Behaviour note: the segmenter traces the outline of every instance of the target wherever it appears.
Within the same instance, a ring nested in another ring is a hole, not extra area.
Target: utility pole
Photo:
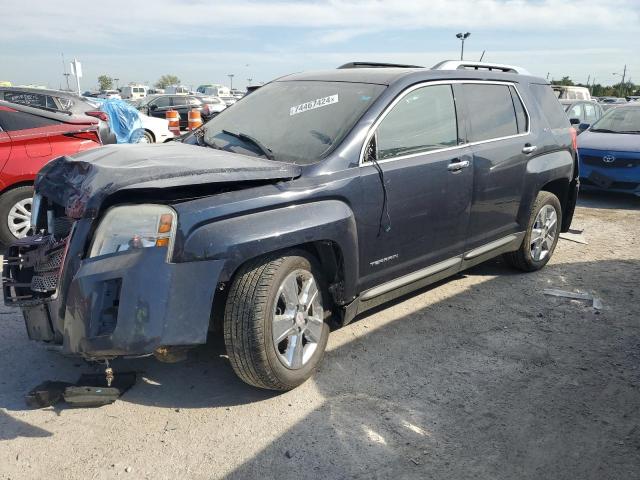
[[[612,75],[619,76],[621,75],[622,80],[618,89],[618,96],[621,97],[622,97],[623,92],[622,91],[623,88],[626,75],[626,70],[627,66],[625,64],[622,75],[619,73],[614,72]]]
[[[233,89],[233,77],[236,75],[232,74],[227,74],[228,78],[229,76],[230,82],[230,89]]]
[[[63,70],[63,76],[65,77],[66,81],[67,91],[70,91],[69,80],[70,73],[67,72],[66,67],[66,63],[64,57],[64,53],[61,53],[62,58]]]
[[[464,43],[467,38],[472,34],[469,32],[464,33],[460,32],[461,33],[456,34],[456,37],[461,40],[461,53],[460,60],[463,60],[464,54]]]
[[[114,78],[115,86],[116,84],[116,89],[118,89],[119,81],[121,79],[117,78]]]

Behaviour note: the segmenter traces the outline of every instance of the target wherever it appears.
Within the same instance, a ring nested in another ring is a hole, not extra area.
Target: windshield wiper
[[[622,133],[620,132],[608,129],[601,128],[597,128],[595,129],[591,129],[591,132],[610,133]]]
[[[232,136],[241,140],[246,143],[250,143],[257,147],[268,160],[274,160],[274,157],[272,151],[261,143],[260,141],[246,134],[239,132],[237,133],[222,129],[222,133]]]
[[[626,134],[639,134],[640,132],[640,130],[629,130],[625,131],[621,131],[617,133]]]

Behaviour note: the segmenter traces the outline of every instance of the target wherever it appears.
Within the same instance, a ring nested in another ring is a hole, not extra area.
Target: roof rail
[[[526,69],[516,66],[483,62],[466,61],[450,60],[446,60],[433,66],[432,69],[437,70],[480,70],[499,71],[505,73],[514,73],[526,75],[531,75]]]
[[[426,68],[422,66],[402,64],[385,63],[375,62],[349,62],[338,67],[338,69],[368,68]]]

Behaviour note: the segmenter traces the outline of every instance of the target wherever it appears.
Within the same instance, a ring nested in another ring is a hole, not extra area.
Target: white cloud
[[[0,39],[13,40],[20,38],[73,39],[103,42],[109,39],[116,40],[123,35],[205,34],[250,27],[296,27],[324,30],[324,43],[334,43],[348,40],[367,31],[383,31],[393,29],[460,28],[506,29],[528,31],[544,31],[585,26],[592,32],[605,29],[640,31],[640,9],[637,0],[584,0],[579,3],[563,0],[396,0],[392,1],[368,0],[281,1],[219,0],[214,2],[196,1],[186,3],[173,0],[155,0],[151,7],[148,2],[133,2],[121,0],[109,0],[108,5],[98,2],[82,2],[71,0],[22,0],[19,8],[4,10],[4,28],[0,30]]]

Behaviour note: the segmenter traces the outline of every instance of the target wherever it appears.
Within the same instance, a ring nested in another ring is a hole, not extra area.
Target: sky
[[[459,59],[461,42],[454,36],[459,32],[472,32],[465,44],[465,60],[478,60],[485,50],[484,61],[519,65],[538,76],[558,79],[565,75],[583,83],[590,79],[606,85],[617,83],[626,63],[627,77],[640,84],[640,0],[316,0],[312,1],[232,0],[160,0],[138,2],[118,0],[103,2],[51,0],[0,0],[3,23],[0,33],[0,79],[17,84],[37,84],[57,88],[64,84],[62,53],[67,65],[75,56],[82,64],[81,90],[96,89],[98,75],[105,74],[118,79],[119,86],[132,82],[152,84],[163,74],[176,74],[184,85],[195,86],[206,83],[230,84],[229,74],[234,74],[233,86],[242,88],[249,82],[265,82],[288,73],[333,68],[350,61],[377,61],[431,66],[444,59]]]

